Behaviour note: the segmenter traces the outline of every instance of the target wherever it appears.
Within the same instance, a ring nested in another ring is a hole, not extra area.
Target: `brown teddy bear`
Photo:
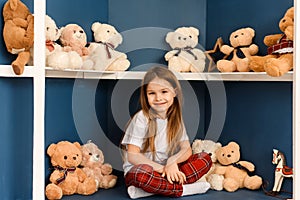
[[[249,27],[245,28],[241,28],[231,33],[229,39],[231,46],[227,45],[222,45],[220,51],[225,54],[225,58],[217,62],[217,67],[220,72],[236,72],[234,71],[242,72],[246,72],[250,71],[249,64],[249,58],[253,55],[255,55],[258,51],[258,47],[256,44],[252,44],[252,41],[255,35],[255,30]]]
[[[293,48],[294,26],[294,7],[292,7],[287,10],[285,14],[279,23],[279,28],[284,33],[278,34],[268,35],[264,37],[264,43],[268,48],[268,55],[264,56],[253,56],[250,61],[249,65],[252,70],[258,72],[262,72],[266,71],[267,74],[274,77],[282,76],[284,74],[293,69]]]
[[[89,177],[91,177],[95,179],[97,183],[97,187],[106,189],[111,188],[115,186],[117,180],[117,176],[111,174],[113,169],[111,165],[107,163],[104,164],[104,157],[103,153],[98,147],[98,146],[89,140],[86,144],[82,145],[82,152],[83,158],[81,163],[82,169],[87,175]]]
[[[7,51],[13,54],[18,54],[17,58],[11,64],[15,74],[20,75],[24,72],[24,67],[28,62],[30,58],[30,50],[33,46],[34,38],[34,21],[33,16],[29,10],[26,5],[19,0],[8,0],[5,4],[3,8],[3,16],[4,20],[3,35],[4,41],[6,45]]]
[[[48,147],[47,152],[51,159],[54,170],[50,176],[50,181],[51,183],[46,186],[45,194],[48,199],[61,199],[63,195],[70,195],[75,194],[90,195],[96,192],[97,188],[95,179],[87,177],[87,176],[82,169],[78,168],[82,160],[81,145],[77,142],[72,143],[68,141],[61,141],[56,144],[52,144]]]
[[[246,161],[240,161],[240,146],[235,142],[231,142],[224,146],[218,149],[216,153],[218,162],[221,164],[216,166],[214,173],[224,175],[223,188],[229,192],[233,192],[241,188],[245,188],[253,190],[259,189],[262,184],[262,178],[257,175],[252,175],[255,169],[255,167],[253,163]]]

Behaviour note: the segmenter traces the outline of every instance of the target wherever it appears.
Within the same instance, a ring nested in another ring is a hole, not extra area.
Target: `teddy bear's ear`
[[[189,27],[189,28],[192,32],[194,34],[198,36],[199,36],[199,30],[197,28],[193,27]]]
[[[81,149],[81,147],[80,143],[76,142],[72,143],[79,149]]]
[[[222,145],[219,141],[218,143],[217,141],[216,146],[220,148],[221,146],[222,148]]]
[[[47,152],[47,153],[51,158],[54,153],[56,149],[57,145],[56,144],[52,144],[48,147]]]
[[[255,35],[255,30],[249,27],[245,29],[248,31],[249,31],[249,32],[253,38]]]
[[[231,142],[227,145],[230,146],[236,149],[239,149],[239,145],[235,142]]]
[[[9,2],[10,7],[12,11],[15,11],[17,9],[19,0],[8,0]]]
[[[101,25],[101,23],[100,22],[96,22],[92,24],[92,28],[91,28],[94,33]]]
[[[173,38],[173,35],[176,33],[174,32],[171,32],[167,33],[167,34],[165,39],[167,43],[170,43]]]

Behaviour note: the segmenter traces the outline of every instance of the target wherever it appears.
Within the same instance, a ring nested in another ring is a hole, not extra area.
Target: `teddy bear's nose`
[[[74,157],[72,158],[75,160],[78,158]]]
[[[226,156],[229,158],[232,156],[230,154]]]
[[[239,35],[235,35],[234,38],[237,38],[238,36]]]
[[[97,153],[96,157],[99,158],[100,157]]]

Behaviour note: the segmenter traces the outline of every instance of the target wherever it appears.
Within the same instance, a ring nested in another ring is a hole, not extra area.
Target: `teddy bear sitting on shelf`
[[[218,149],[216,153],[217,159],[220,164],[221,165],[217,165],[213,173],[217,174],[224,175],[224,179],[223,184],[224,189],[229,192],[233,192],[241,188],[246,188],[251,190],[255,190],[260,188],[262,184],[262,178],[257,175],[253,175],[255,168],[254,164],[248,161],[240,160],[240,146],[235,142],[229,142],[228,144]]]
[[[229,45],[222,45],[220,51],[226,55],[222,60],[217,61],[217,67],[220,72],[236,72],[234,71],[242,72],[246,72],[250,71],[249,65],[250,59],[250,57],[258,53],[258,47],[256,44],[252,44],[252,41],[255,35],[255,30],[249,27],[246,28],[241,28],[231,33],[229,39],[231,46]]]
[[[56,199],[61,199],[65,195],[79,194],[86,195],[91,195],[97,191],[96,182],[93,178],[87,176],[82,169],[79,168],[80,163],[82,162],[82,158],[81,145],[77,142],[72,143],[68,141],[61,141],[56,144],[51,144],[47,149],[47,153],[50,157],[52,166],[54,170],[50,176],[50,183],[47,185],[45,190],[46,196],[49,200]]]
[[[254,71],[258,72],[262,72],[266,71],[267,74],[274,77],[282,76],[284,74],[293,69],[293,50],[294,28],[294,7],[292,7],[287,10],[285,14],[282,18],[279,23],[279,27],[282,33],[268,35],[264,37],[264,43],[268,48],[268,55],[264,56],[252,56],[250,63],[250,68]]]
[[[89,140],[86,144],[82,145],[82,149],[81,147],[83,158],[81,163],[82,169],[87,175],[87,176],[95,179],[97,183],[97,188],[102,188],[106,189],[114,187],[117,181],[117,176],[111,174],[113,170],[111,165],[107,163],[104,163],[104,157],[103,152],[99,149],[97,145]]]
[[[194,27],[179,27],[173,32],[169,32],[166,36],[166,41],[170,46],[173,49],[164,55],[166,61],[168,61],[168,69],[179,72],[203,72],[205,68],[205,63],[206,57],[203,51],[197,48],[196,47],[198,43],[199,30]]]

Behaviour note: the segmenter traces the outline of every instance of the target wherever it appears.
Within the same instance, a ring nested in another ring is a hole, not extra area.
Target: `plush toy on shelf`
[[[168,69],[179,72],[203,72],[205,68],[206,58],[204,52],[196,47],[198,43],[199,30],[194,27],[179,27],[174,31],[167,34],[165,39],[172,49],[172,50],[166,53],[164,57],[167,62],[168,60]]]
[[[240,160],[240,145],[235,142],[230,142],[225,146],[223,146],[217,150],[216,154],[218,162],[221,164],[215,167],[214,173],[224,175],[224,179],[223,186],[225,190],[229,192],[233,192],[241,188],[246,188],[251,190],[255,190],[260,188],[262,184],[262,178],[257,175],[253,175],[255,169],[255,165],[252,162]]]
[[[49,200],[56,199],[61,199],[65,195],[71,195],[75,194],[90,195],[97,191],[97,187],[95,179],[89,177],[85,174],[83,170],[78,167],[82,161],[81,145],[77,142],[72,143],[68,141],[61,141],[56,144],[52,143],[47,149],[47,153],[50,157],[54,170],[50,176],[50,181],[51,183],[47,185],[45,190],[46,196]]]
[[[46,39],[45,44],[46,54],[46,66],[51,68],[63,70],[64,69],[79,69],[81,68],[83,64],[83,60],[82,58],[77,52],[73,51],[67,51],[69,52],[64,51],[62,47],[56,41],[60,38],[61,32],[59,28],[57,26],[55,21],[48,15],[46,15],[45,18],[45,35]]]
[[[86,144],[82,145],[82,152],[83,158],[81,163],[82,169],[87,175],[87,176],[95,179],[97,183],[97,188],[102,188],[106,189],[114,187],[117,181],[117,176],[111,174],[113,169],[111,165],[107,163],[104,163],[104,157],[103,153],[94,142],[88,141]]]
[[[293,50],[294,28],[294,7],[292,7],[287,10],[285,14],[282,18],[279,23],[279,29],[283,32],[281,33],[268,35],[264,37],[264,43],[268,48],[268,55],[264,56],[252,56],[250,63],[250,67],[253,71],[260,72],[265,72],[269,75],[275,77],[281,76],[289,71],[293,69]]]
[[[195,139],[192,144],[192,148],[193,154],[204,152],[208,153],[211,156],[212,164],[213,162],[212,166],[208,172],[197,181],[204,181],[210,183],[211,187],[211,189],[221,191],[219,190],[223,190],[223,183],[224,177],[223,175],[215,174],[213,173],[215,168],[218,164],[216,155],[216,151],[222,146],[221,143],[212,141],[213,140],[207,140]]]
[[[13,54],[17,54],[17,58],[11,63],[13,70],[15,74],[20,75],[24,72],[24,67],[28,62],[30,58],[30,50],[33,46],[34,40],[34,18],[29,10],[26,5],[19,0],[8,0],[5,4],[3,8],[3,17],[4,21],[3,34],[4,41],[6,45],[7,51]]]
[[[230,44],[231,45],[222,45],[220,51],[226,55],[222,60],[217,61],[217,67],[220,72],[248,72],[250,71],[249,64],[250,60],[249,60],[251,56],[256,55],[258,51],[258,47],[257,45],[252,43],[254,41],[252,41],[255,35],[255,30],[249,27],[245,27],[247,28],[241,28],[231,33],[229,38]]]
[[[127,55],[125,53],[117,51],[116,48],[122,43],[123,39],[121,34],[117,31],[115,27],[109,24],[99,23],[101,22],[96,22],[92,24],[91,30],[92,29],[95,42],[92,42],[89,47],[90,54],[88,59],[93,61],[89,63],[85,63],[83,68],[88,69],[93,69],[99,71],[124,71],[128,69],[130,65],[130,61],[127,59]]]

